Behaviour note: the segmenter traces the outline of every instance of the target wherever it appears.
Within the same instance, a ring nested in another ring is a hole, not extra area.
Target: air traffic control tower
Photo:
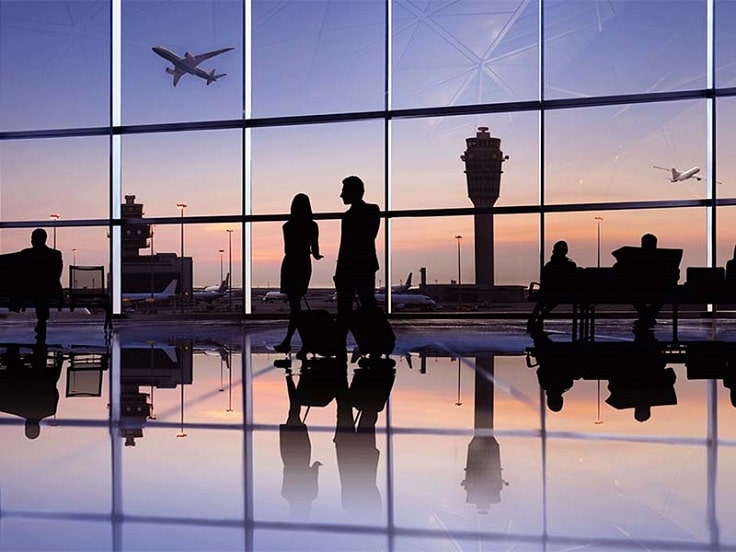
[[[500,181],[502,172],[502,163],[509,157],[504,155],[500,149],[501,139],[490,136],[488,127],[479,127],[476,136],[465,139],[467,148],[461,159],[465,164],[465,170],[467,182],[468,196],[476,208],[489,208],[494,205],[500,194]],[[494,226],[493,213],[474,215],[475,273],[475,283],[477,287],[494,287]]]

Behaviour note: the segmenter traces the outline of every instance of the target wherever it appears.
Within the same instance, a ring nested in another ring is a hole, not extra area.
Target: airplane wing
[[[180,79],[185,73],[185,72],[181,70],[177,67],[173,68],[166,68],[166,72],[172,75],[173,75],[173,86],[176,86]]]
[[[194,59],[197,65],[203,61],[213,57],[234,49],[235,48],[229,47],[231,48],[225,48],[205,53],[194,56]]]

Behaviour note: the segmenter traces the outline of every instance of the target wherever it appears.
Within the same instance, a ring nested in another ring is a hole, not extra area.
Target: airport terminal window
[[[726,207],[718,207],[716,211],[716,221],[717,237],[715,261],[716,266],[720,266],[725,267],[726,262],[734,257],[734,252],[736,248],[736,228],[733,223],[734,217],[736,217],[736,206],[730,206]]]
[[[122,196],[133,195],[145,206],[144,214],[148,217],[180,216],[177,203],[186,203],[184,216],[219,215],[240,215],[242,207],[242,130],[211,130],[209,131],[141,134],[124,136],[122,142]]]
[[[633,228],[620,215],[641,220],[676,241],[692,244],[699,265],[706,262],[708,246],[720,259],[730,247],[726,237],[709,246],[709,183],[692,177],[670,184],[671,169],[705,171],[711,154],[717,170],[716,198],[731,201],[728,153],[731,136],[732,89],[715,89],[716,150],[708,153],[707,49],[706,2],[620,2],[597,3],[555,0],[504,3],[502,9],[479,2],[414,4],[407,1],[350,3],[306,2],[277,6],[268,1],[150,3],[122,2],[2,3],[1,45],[2,89],[2,219],[7,233],[15,225],[46,221],[51,213],[80,226],[94,225],[117,212],[131,195],[153,219],[155,250],[181,254],[180,214],[184,213],[185,254],[192,252],[191,289],[220,284],[220,242],[206,246],[207,239],[253,214],[286,217],[289,199],[300,190],[312,196],[315,212],[337,217],[344,208],[339,199],[339,179],[357,173],[368,183],[367,199],[393,210],[445,210],[452,226],[471,219],[465,210],[454,214],[450,210],[470,208],[461,159],[467,139],[484,126],[500,141],[505,160],[495,222],[508,238],[496,243],[496,282],[524,286],[537,270],[557,232],[555,220],[576,220],[576,203],[600,203],[600,209],[580,216],[603,216],[608,240],[615,219],[625,228]],[[243,258],[242,239],[234,240],[233,282],[243,284],[242,270],[253,271],[252,287],[276,282],[275,262],[263,264],[260,259],[280,256],[267,245],[276,240],[254,228],[253,257]],[[720,88],[733,84],[733,31],[727,24],[733,3],[714,0],[715,79]],[[392,286],[405,277],[422,247],[406,240],[427,222],[427,217],[393,218],[392,245]],[[207,85],[207,76],[184,73],[173,87],[175,72],[153,46],[197,54],[231,48],[203,61],[202,69],[228,75]],[[123,142],[119,156],[109,128],[110,100],[121,102],[123,125],[111,130]],[[121,52],[121,97],[110,93],[111,52]],[[692,223],[686,237],[667,226],[684,212]],[[542,244],[546,252],[529,256],[529,267],[510,251],[532,252]],[[104,238],[94,248],[100,264],[109,265]],[[326,240],[337,241],[336,221],[324,221]],[[112,26],[122,28],[120,50],[111,49]],[[435,270],[450,280],[454,268],[450,258]],[[331,285],[323,262],[314,281]],[[33,186],[35,206],[17,191]],[[727,233],[728,223],[719,211],[716,230]],[[544,51],[540,57],[539,13],[543,16]],[[252,52],[244,52],[247,27],[252,31]],[[536,226],[541,213],[544,218],[543,245]],[[391,78],[386,80],[386,52],[391,52]],[[253,111],[239,124],[251,94]],[[59,25],[59,33],[47,33],[48,25]],[[153,251],[154,244],[146,243],[138,251]],[[625,104],[611,95],[628,94]],[[43,87],[27,85],[43,77]],[[388,197],[384,176],[390,171]]]
[[[381,120],[364,121],[252,129],[252,202],[254,215],[288,213],[292,199],[297,192],[309,195],[314,213],[342,212],[346,209],[340,197],[342,179],[350,175],[359,175],[366,185],[365,201],[378,204],[384,209],[384,126]]]
[[[714,29],[715,85],[719,87],[727,87],[736,85],[736,45],[736,30],[729,22],[736,18],[736,3],[729,0],[714,0]]]
[[[694,207],[692,208],[620,210],[598,212],[549,213],[545,218],[545,261],[549,259],[553,244],[560,239],[568,242],[569,252],[568,257],[584,268],[597,266],[598,228],[600,224],[600,258],[602,267],[612,267],[616,260],[610,253],[624,245],[640,246],[642,234],[649,233],[654,234],[658,239],[658,247],[683,249],[683,256],[680,265],[680,283],[685,282],[687,266],[707,267],[707,209]]]
[[[539,277],[540,219],[538,214],[512,214],[496,216],[494,223],[496,236],[494,247],[496,270],[496,284],[505,286],[526,287],[532,281],[537,281]],[[511,290],[510,297],[515,297],[519,290]]]
[[[705,176],[706,152],[706,103],[701,100],[555,110],[545,113],[545,203],[579,203],[624,201],[702,199],[707,196],[705,181],[695,179]],[[670,170],[677,167],[680,173],[698,166],[699,170],[694,178],[680,181]]]
[[[210,0],[184,1],[171,3],[141,2],[137,0],[122,0],[122,114],[124,124],[174,123],[242,118],[243,105],[243,2]],[[204,57],[196,66],[197,74],[182,73],[176,69],[177,58],[185,58],[187,54]]]
[[[707,3],[696,0],[677,1],[677,10],[667,0],[592,2],[585,0],[549,0],[543,2],[545,30],[545,98],[576,98],[601,95],[629,94],[697,89],[706,86],[706,63]]]
[[[717,117],[716,132],[715,158],[716,178],[715,194],[717,199],[731,199],[736,198],[736,164],[734,164],[732,155],[733,145],[736,141],[736,98],[732,97],[716,98],[716,113]]]
[[[331,2],[323,0],[311,0],[281,4],[266,0],[252,0],[253,23],[252,70],[253,115],[259,117],[380,110],[384,108],[385,40],[385,3],[366,0],[343,2]]]
[[[41,140],[4,140],[0,149],[0,163],[2,170],[0,189],[2,196],[0,203],[0,216],[3,221],[48,220],[51,214],[58,214],[62,220],[105,219],[109,213],[109,142],[107,137],[83,137],[53,138]]]
[[[492,114],[457,117],[406,119],[395,120],[392,124],[392,209],[444,208],[453,207],[466,208],[474,206],[469,196],[467,172],[486,171],[491,167],[477,166],[473,151],[467,151],[467,139],[475,139],[481,127],[492,138],[500,139],[499,147],[490,144],[488,152],[483,145],[481,155],[491,157],[490,149],[508,159],[502,162],[499,189],[489,197],[474,196],[479,206],[502,205],[532,205],[538,202],[539,116],[534,112],[521,112],[510,114]],[[466,156],[468,163],[462,160]]]
[[[0,131],[10,131],[103,126],[109,124],[110,66],[110,0],[76,2],[4,0],[0,4]]]
[[[273,293],[279,291],[280,281],[280,269],[284,254],[284,243],[282,229],[283,222],[259,222],[252,225],[252,305],[254,313],[275,311],[288,314],[289,310],[284,296]],[[306,297],[311,306],[333,308],[332,293],[334,286],[332,279],[334,273],[339,241],[339,220],[317,220],[319,231],[319,242],[320,252],[324,257],[320,260],[312,259],[312,273],[309,290]]]
[[[480,0],[474,0],[452,3],[434,0],[419,5],[413,1],[400,0],[393,2],[392,37],[393,46],[392,73],[393,85],[392,108],[432,107],[443,105],[466,105],[536,99],[538,87],[538,2],[515,0],[491,3]]]

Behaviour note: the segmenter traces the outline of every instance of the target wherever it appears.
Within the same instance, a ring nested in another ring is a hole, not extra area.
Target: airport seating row
[[[601,268],[578,268],[561,282],[549,282],[544,286],[532,281],[529,288],[528,300],[537,304],[535,313],[542,312],[548,314],[551,309],[558,305],[570,305],[574,339],[588,339],[593,337],[596,317],[596,305],[622,305],[655,304],[671,306],[673,334],[676,338],[679,305],[736,305],[736,282],[728,281],[723,267],[688,267],[686,273],[686,282],[678,285],[679,268],[675,273],[654,275],[643,275],[614,267]],[[545,314],[538,319],[529,321],[530,325],[541,329]]]
[[[19,312],[34,307],[41,301],[47,303],[50,308],[60,310],[66,308],[73,312],[76,308],[103,309],[105,316],[104,326],[106,331],[112,328],[112,315],[110,298],[105,286],[104,266],[69,266],[69,289],[63,290],[61,283],[54,278],[50,285],[47,277],[40,277],[21,251],[0,255],[0,306],[15,312]]]

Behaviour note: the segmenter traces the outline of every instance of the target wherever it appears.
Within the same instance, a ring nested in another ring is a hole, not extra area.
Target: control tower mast
[[[500,194],[500,180],[502,172],[502,163],[509,158],[503,154],[500,149],[501,139],[490,136],[488,127],[479,127],[476,136],[465,139],[467,148],[461,159],[465,164],[465,170],[467,182],[468,196],[476,208],[489,208],[494,205]],[[474,215],[475,273],[475,280],[476,286],[492,287],[494,283],[494,228],[493,213]]]

